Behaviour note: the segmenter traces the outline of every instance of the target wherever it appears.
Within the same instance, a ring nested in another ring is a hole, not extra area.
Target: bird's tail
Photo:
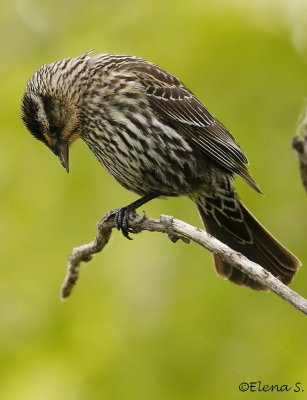
[[[219,195],[215,196],[211,196],[203,195],[192,200],[196,202],[201,217],[208,232],[227,245],[245,256],[250,260],[257,263],[270,272],[284,283],[289,284],[301,264],[299,260],[289,251],[283,246],[264,228],[242,203],[235,192],[228,193],[227,197]],[[244,285],[256,290],[265,290],[264,286],[252,279],[246,274],[221,260],[214,255],[215,266],[218,274],[224,278],[240,285]]]

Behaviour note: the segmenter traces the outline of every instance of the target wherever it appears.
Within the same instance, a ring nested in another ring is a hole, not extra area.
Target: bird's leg
[[[137,208],[155,198],[160,195],[156,193],[151,193],[125,206],[114,210],[109,213],[107,218],[114,217],[114,224],[116,228],[122,232],[122,233],[127,239],[132,240],[128,233],[133,233],[133,230],[128,226],[129,220],[129,216],[135,212]]]

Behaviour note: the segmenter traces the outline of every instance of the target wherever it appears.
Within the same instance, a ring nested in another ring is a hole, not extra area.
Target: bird
[[[28,81],[21,101],[21,117],[28,131],[37,139],[45,144],[58,158],[65,169],[69,172],[69,149],[73,142],[79,138],[84,141],[103,167],[126,189],[140,196],[137,200],[113,211],[115,226],[130,240],[129,217],[142,205],[156,198],[186,196],[194,202],[207,232],[268,271],[285,284],[290,283],[301,264],[298,258],[288,250],[268,232],[244,205],[236,192],[234,181],[236,175],[242,177],[256,192],[262,193],[247,167],[247,157],[231,133],[178,78],[157,65],[135,56],[115,54],[104,54],[92,55],[91,51],[77,57],[65,58],[39,68]],[[256,281],[243,272],[214,255],[214,262],[217,274],[233,283],[256,290],[266,290],[263,284]]]

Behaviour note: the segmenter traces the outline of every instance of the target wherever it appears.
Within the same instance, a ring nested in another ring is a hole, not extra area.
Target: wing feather
[[[123,68],[136,74],[143,86],[150,106],[157,117],[180,133],[191,143],[197,147],[221,166],[231,172],[236,173],[245,179],[256,191],[260,192],[259,188],[254,180],[251,176],[246,166],[248,162],[247,158],[235,139],[230,133],[206,108],[181,81],[166,71],[155,65],[139,59],[130,64],[126,64]]]

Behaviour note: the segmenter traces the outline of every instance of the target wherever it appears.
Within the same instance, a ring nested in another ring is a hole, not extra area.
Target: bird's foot
[[[155,198],[159,196],[159,194],[153,193],[149,193],[149,194],[131,203],[126,206],[113,210],[106,214],[103,218],[98,224],[98,228],[105,222],[111,218],[114,218],[114,227],[121,231],[122,233],[127,239],[132,240],[128,233],[137,233],[139,230],[129,227],[129,218],[132,214],[136,215],[136,209],[142,205]],[[144,215],[141,219],[146,217]]]
[[[123,236],[130,240],[132,240],[132,239],[129,235],[129,233],[133,233],[135,231],[130,227],[129,226],[129,219],[130,215],[134,214],[135,216],[135,209],[129,205],[123,207],[116,210],[114,210],[114,224],[117,229],[122,232]]]
[[[108,212],[98,224],[98,227],[104,222],[112,218],[114,218],[114,225],[118,230],[122,232],[123,236],[130,240],[132,240],[132,239],[129,235],[129,233],[133,233],[134,232],[133,228],[129,227],[129,219],[130,215],[135,214],[135,208],[130,205],[128,205],[121,208],[116,209],[109,212]]]

